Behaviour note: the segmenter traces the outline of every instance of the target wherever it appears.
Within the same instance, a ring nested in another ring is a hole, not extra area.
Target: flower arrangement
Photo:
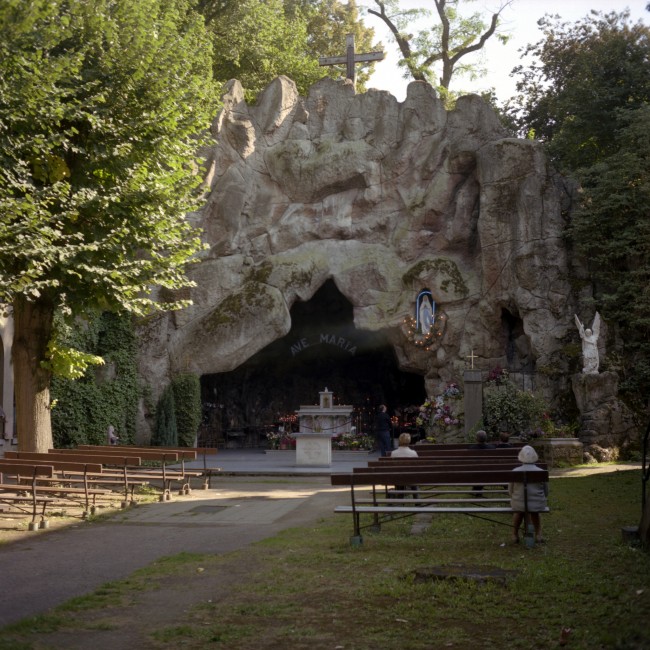
[[[419,412],[416,418],[416,424],[425,428],[427,435],[427,440],[434,439],[436,431],[441,432],[457,427],[461,423],[461,419],[454,413],[453,401],[458,400],[461,395],[460,387],[454,383],[448,383],[441,395],[434,398],[430,398],[419,407]]]
[[[288,433],[284,431],[274,431],[266,434],[266,438],[269,444],[269,449],[278,449],[287,447],[291,447],[295,445],[295,439]]]
[[[363,433],[345,433],[334,436],[332,439],[332,450],[348,450],[369,451],[373,449],[374,441],[372,437]]]
[[[498,386],[505,384],[509,381],[509,371],[497,365],[496,367],[489,371],[486,381],[491,384]]]

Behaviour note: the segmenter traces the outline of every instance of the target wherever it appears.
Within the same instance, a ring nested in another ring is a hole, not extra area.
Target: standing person
[[[509,483],[509,494],[511,498],[511,506],[514,511],[513,518],[513,543],[519,543],[519,528],[525,516],[530,519],[534,528],[535,541],[540,543],[544,541],[542,537],[540,512],[544,511],[547,507],[548,487],[548,482],[540,483],[529,483],[525,486],[522,482]],[[538,460],[538,455],[533,447],[525,445],[518,454],[518,460],[523,464],[512,471],[543,471],[535,464]],[[525,521],[525,527],[529,522]]]
[[[107,431],[107,441],[109,445],[117,445],[119,440],[119,437],[115,434],[115,430],[113,426],[114,425],[109,425]]]
[[[401,433],[398,440],[399,447],[391,452],[391,457],[418,457],[418,452],[410,448],[411,438],[410,434],[406,433]]]
[[[390,433],[391,427],[391,420],[388,414],[386,405],[383,404],[378,407],[378,412],[375,419],[375,423],[374,432],[379,446],[380,456],[389,456],[391,451],[391,437]]]

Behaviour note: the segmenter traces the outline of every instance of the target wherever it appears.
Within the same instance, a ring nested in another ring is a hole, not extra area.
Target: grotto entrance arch
[[[422,403],[425,399],[424,376],[401,371],[387,332],[360,330],[354,326],[352,305],[340,292],[332,280],[327,280],[309,301],[296,301],[291,310],[291,329],[287,335],[271,343],[232,371],[202,375],[201,381],[204,416],[202,435],[206,444],[244,444],[255,446],[265,443],[265,431],[278,427],[302,405],[318,403],[318,393],[326,387],[334,393],[335,403],[352,404],[355,408],[355,426],[369,433],[377,405],[387,403],[390,411],[399,414],[401,424],[406,420],[409,409]]]

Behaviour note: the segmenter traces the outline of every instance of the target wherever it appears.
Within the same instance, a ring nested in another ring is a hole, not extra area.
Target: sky
[[[634,21],[641,20],[646,24],[650,24],[650,13],[645,8],[649,0],[515,0],[502,12],[502,29],[512,37],[505,46],[492,37],[485,45],[483,57],[479,54],[468,55],[467,59],[481,64],[487,71],[485,76],[474,81],[461,77],[452,80],[451,89],[456,91],[477,92],[494,88],[500,104],[515,94],[515,78],[509,76],[512,69],[521,62],[521,54],[517,51],[529,44],[541,40],[543,36],[536,22],[546,14],[559,15],[563,21],[573,23],[585,17],[592,9],[606,13],[613,11],[619,12],[628,8]],[[376,64],[375,71],[367,86],[389,91],[400,101],[404,100],[408,83],[397,66],[397,45],[390,41],[390,33],[376,16],[364,15],[364,21],[367,26],[375,29],[375,41],[381,40],[387,55],[385,60]],[[500,0],[476,0],[467,4],[470,12],[480,11],[488,22],[491,15],[501,4]],[[432,0],[399,0],[402,8],[427,8],[435,10]],[[360,0],[358,6],[372,6],[371,0]]]

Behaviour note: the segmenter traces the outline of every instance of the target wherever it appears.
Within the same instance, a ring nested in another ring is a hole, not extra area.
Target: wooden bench
[[[5,457],[18,465],[29,465],[37,462],[52,466],[53,470],[52,476],[39,480],[39,492],[57,495],[63,499],[75,502],[82,498],[85,505],[82,516],[94,513],[97,496],[108,496],[113,494],[112,490],[96,487],[106,484],[101,460],[95,457],[89,459],[81,456],[72,458],[66,454],[7,451]],[[73,487],[74,483],[83,487]]]
[[[39,495],[37,479],[52,477],[54,470],[51,465],[39,463],[17,463],[9,459],[2,458],[0,462],[0,502],[13,506],[22,512],[27,512],[21,505],[27,502],[31,504],[31,514],[32,518],[29,527],[30,531],[37,528],[36,521],[39,515],[38,508],[42,506],[40,527],[45,528],[46,524],[45,514],[46,508],[54,499]],[[5,474],[15,481],[14,483],[5,482]]]
[[[476,443],[429,443],[422,442],[415,445],[411,445],[411,447],[417,450],[427,450],[442,451],[457,450],[476,449]],[[501,447],[501,449],[514,449],[521,450],[525,443],[517,442],[519,443],[511,443],[509,447]]]
[[[184,459],[196,459],[196,452],[189,449],[171,449],[156,447],[139,448],[128,446],[82,446],[72,449],[59,449],[51,450],[47,453],[61,453],[72,456],[102,457],[104,465],[119,467],[126,483],[141,480],[162,482],[162,493],[159,501],[171,500],[171,482],[180,482],[179,494],[191,494],[190,478],[203,475],[200,471],[187,471],[184,466]],[[142,467],[142,461],[156,462],[161,464],[160,468]],[[181,462],[181,470],[170,470],[166,465],[170,463],[177,463]],[[129,457],[138,459],[135,463],[123,463],[126,453]]]
[[[451,459],[456,458],[466,458],[487,456],[492,457],[517,458],[521,449],[513,448],[477,449],[454,449],[448,450],[426,449],[422,449],[418,446],[413,447],[420,457],[424,457],[447,458]]]
[[[530,483],[548,482],[548,470],[530,471],[514,471],[500,468],[492,469],[433,469],[423,468],[387,469],[361,468],[349,473],[332,473],[331,485],[349,487],[351,504],[347,506],[336,506],[335,512],[353,514],[353,533],[350,543],[357,544],[362,543],[361,529],[369,527],[379,531],[382,522],[419,514],[442,514],[457,513],[487,519],[486,515],[514,513],[509,504],[495,505],[483,498],[479,503],[467,497],[467,487],[480,486],[499,487],[502,491],[510,482],[523,482],[525,486]],[[428,501],[419,497],[407,500],[400,499],[398,503],[386,496],[393,486],[418,486],[418,495],[422,489],[439,491],[426,493],[437,501]],[[371,488],[371,497],[361,497],[355,487]],[[438,499],[442,487],[445,494],[454,494],[455,490],[460,491],[456,498]],[[361,515],[372,515],[372,523],[361,527]]]
[[[112,447],[92,445],[80,445],[76,448],[92,451],[102,451],[107,449],[112,452],[119,450],[133,452],[136,456],[138,452],[154,452],[158,451],[174,453],[180,455],[181,471],[182,475],[188,477],[186,490],[180,492],[188,495],[191,490],[189,483],[189,477],[204,477],[203,489],[210,489],[211,481],[212,476],[222,471],[219,467],[208,467],[207,462],[207,456],[216,454],[218,449],[207,447],[170,447],[123,445]],[[201,455],[203,460],[203,469],[199,471],[186,470],[185,465],[185,460],[196,460],[198,455]]]

